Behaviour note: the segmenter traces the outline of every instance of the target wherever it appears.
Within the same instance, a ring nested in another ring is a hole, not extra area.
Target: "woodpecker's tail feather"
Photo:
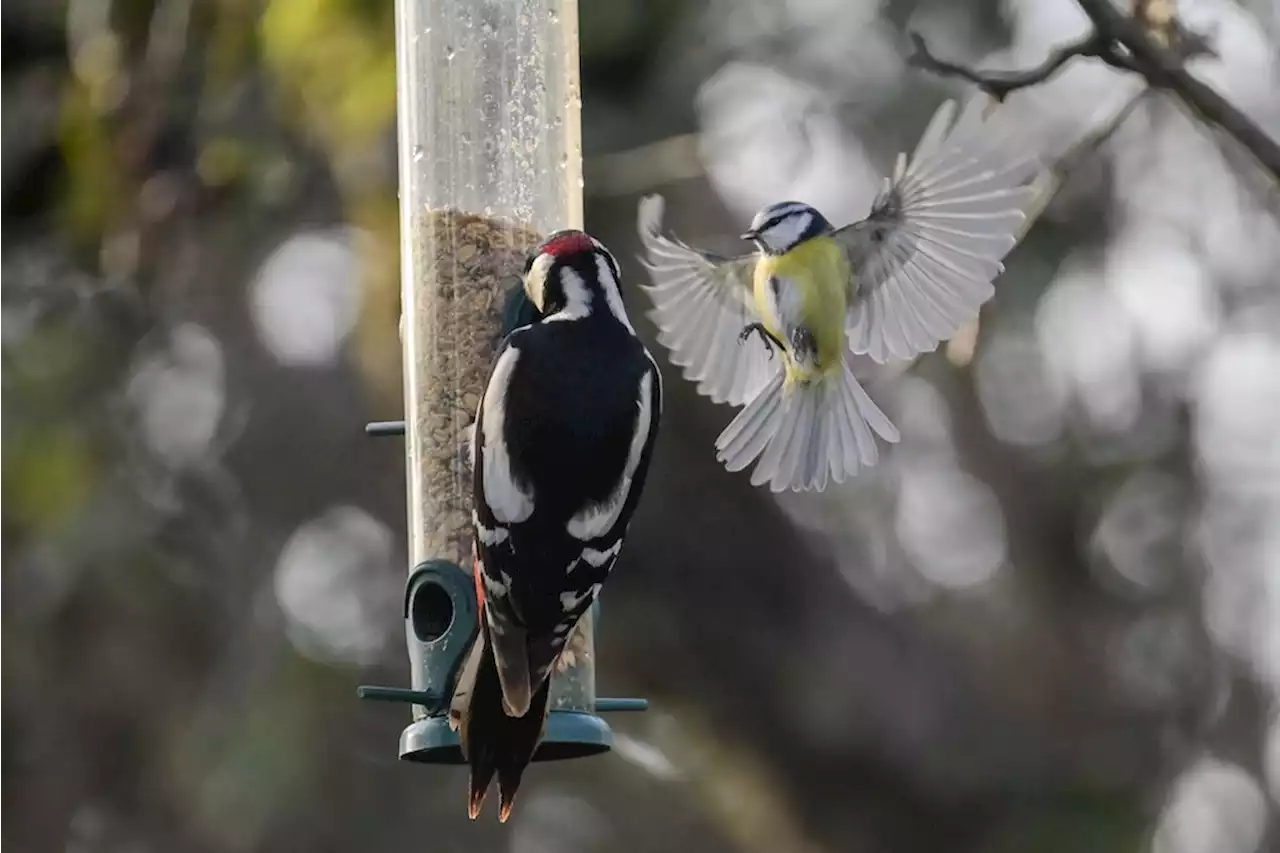
[[[482,620],[481,628],[461,672],[451,708],[451,720],[456,720],[464,755],[470,766],[468,813],[472,821],[478,817],[494,775],[498,778],[500,802],[499,820],[505,822],[509,816],[524,771],[534,754],[544,734],[549,701],[549,678],[533,694],[527,713],[521,716],[509,716],[505,708],[499,674],[489,642],[488,631]]]
[[[533,694],[529,665],[529,644],[527,631],[517,625],[505,624],[490,627],[489,636],[502,694],[503,706],[508,716],[521,717],[529,712]]]
[[[507,740],[512,746],[500,754],[497,769],[499,797],[499,821],[505,823],[510,815],[523,775],[544,736],[549,707],[550,678],[542,682],[534,694],[527,712],[522,718],[507,717],[506,727],[511,731]]]
[[[717,458],[731,471],[740,471],[759,458],[750,478],[753,486],[768,484],[773,492],[824,490],[829,478],[838,483],[877,463],[879,454],[873,431],[890,444],[899,441],[899,432],[856,380],[847,363],[842,362],[839,370],[811,382],[787,382],[781,370],[756,398],[750,402],[717,438]]]

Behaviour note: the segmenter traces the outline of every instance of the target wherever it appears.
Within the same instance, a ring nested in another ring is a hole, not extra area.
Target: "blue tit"
[[[830,479],[840,483],[879,461],[876,435],[890,444],[900,440],[897,429],[852,375],[850,355],[867,355],[879,364],[931,351],[974,318],[994,292],[993,281],[1003,272],[1003,259],[1018,240],[1033,193],[1029,183],[1043,167],[997,115],[986,117],[984,99],[974,99],[958,116],[955,101],[945,102],[934,114],[911,157],[901,154],[865,219],[836,229],[815,208],[800,202],[777,203],[760,210],[743,237],[755,243],[756,252],[736,257],[717,256],[662,234],[663,199],[652,195],[640,201],[638,225],[652,284],[642,286],[652,300],[659,341],[703,396],[743,408],[716,440],[717,458],[732,472],[756,462],[750,482],[776,491],[824,490]],[[755,334],[765,345],[740,346]]]

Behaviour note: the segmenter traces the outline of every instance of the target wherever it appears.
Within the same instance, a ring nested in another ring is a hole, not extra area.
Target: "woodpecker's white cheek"
[[[548,273],[555,260],[553,256],[546,254],[542,254],[537,257],[524,278],[524,286],[526,294],[539,312],[544,311],[545,287]]]
[[[632,480],[644,451],[653,415],[652,396],[652,387],[654,372],[646,371],[639,384],[638,411],[628,455],[621,477],[608,498],[601,504],[584,509],[574,515],[567,524],[569,534],[580,541],[589,541],[600,537],[611,531],[617,522],[630,489]]]
[[[482,460],[484,497],[496,521],[508,524],[524,522],[533,513],[533,493],[522,488],[515,479],[512,469],[510,456],[504,439],[505,398],[520,351],[514,347],[508,347],[496,365],[482,402],[484,447]]]

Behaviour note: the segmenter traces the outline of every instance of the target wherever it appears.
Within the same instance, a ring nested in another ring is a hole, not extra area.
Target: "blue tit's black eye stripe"
[[[806,210],[792,208],[784,211],[771,217],[766,223],[762,230],[766,230],[774,227],[788,220],[809,212]]]

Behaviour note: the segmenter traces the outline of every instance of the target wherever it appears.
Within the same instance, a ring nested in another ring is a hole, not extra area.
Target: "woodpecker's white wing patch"
[[[640,381],[637,403],[637,413],[627,459],[620,479],[607,499],[601,503],[587,507],[571,517],[567,524],[568,533],[579,541],[591,541],[607,534],[617,523],[631,488],[632,480],[642,458],[649,435],[653,412],[653,384],[656,374],[656,367],[644,372]]]
[[[579,559],[570,564],[569,569],[571,573],[582,561],[594,568],[600,568],[617,557],[620,552],[623,542],[622,538],[618,538],[612,545],[604,549],[584,548]]]
[[[715,402],[741,406],[757,395],[781,367],[764,346],[743,346],[738,338],[745,327],[757,320],[752,290],[756,258],[754,254],[725,259],[693,248],[660,232],[664,202],[660,196],[653,195],[640,200],[637,229],[648,256],[642,261],[654,284],[641,286],[655,306],[648,314],[658,328],[657,340],[670,351],[670,361],[681,368],[685,377],[697,384],[697,391]]]
[[[590,589],[579,592],[572,590],[561,593],[560,598],[561,609],[566,612],[570,612],[580,605],[590,594]]]
[[[593,584],[588,589],[580,591],[571,590],[560,593],[560,601],[562,610],[567,613],[575,610],[587,601],[592,600],[599,591],[601,584]],[[565,621],[559,624],[569,628],[573,626]]]
[[[484,450],[483,467],[483,483],[485,500],[496,521],[506,524],[519,523],[529,519],[534,507],[534,494],[515,480],[504,435],[505,413],[505,401],[511,378],[519,356],[519,349],[508,345],[495,366],[482,401]]]
[[[847,323],[850,348],[883,363],[891,357],[906,359],[934,349],[977,315],[980,308],[994,293],[993,280],[1003,272],[1003,258],[1016,244],[1035,191],[1027,184],[1042,168],[1029,141],[1018,138],[1008,122],[984,119],[985,98],[973,98],[952,128],[956,105],[948,100],[936,111],[909,161],[903,154],[866,219],[835,231],[833,237],[844,245],[855,276]]]
[[[472,520],[478,540],[487,547],[494,547],[509,539],[509,530],[502,526],[486,527],[481,521],[477,512],[473,510],[472,515]]]
[[[487,598],[503,598],[508,594],[511,584],[511,578],[509,574],[503,572],[500,579],[493,576],[486,571],[482,571],[482,575],[481,579],[484,587]],[[495,620],[491,620],[491,625]]]

